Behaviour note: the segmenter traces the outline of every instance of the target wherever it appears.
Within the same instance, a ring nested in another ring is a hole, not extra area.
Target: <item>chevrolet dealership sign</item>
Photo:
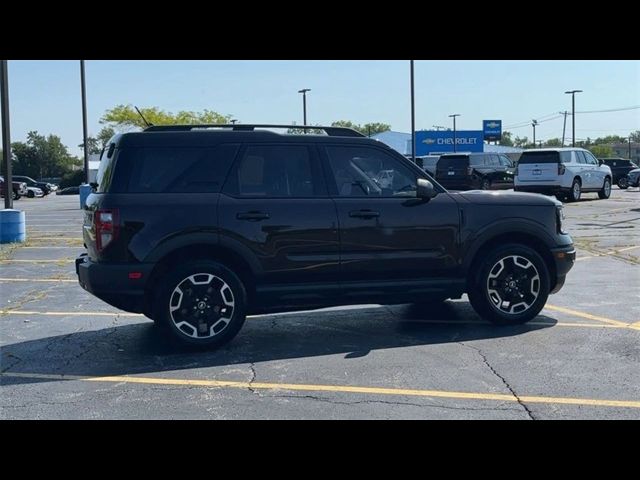
[[[453,131],[416,131],[416,155],[420,156],[438,152],[453,152]],[[483,152],[483,131],[464,131],[456,131],[456,151],[463,152]]]
[[[483,120],[483,128],[484,140],[489,141],[497,141],[501,140],[502,131],[501,120]]]

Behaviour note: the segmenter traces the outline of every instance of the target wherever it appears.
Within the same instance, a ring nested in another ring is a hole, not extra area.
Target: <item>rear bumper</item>
[[[569,245],[567,246],[551,249],[551,252],[555,262],[556,280],[555,286],[553,288],[550,292],[551,294],[556,293],[562,288],[565,282],[566,276],[573,266],[576,258],[576,251],[573,245]]]
[[[136,313],[143,313],[145,287],[155,264],[104,264],[91,261],[86,253],[75,259],[76,273],[81,287],[107,303],[119,309]],[[129,278],[129,274],[134,272],[141,272],[141,277],[137,279]]]
[[[515,192],[521,192],[538,193],[550,195],[565,194],[569,193],[571,190],[570,186],[566,188],[558,185],[517,185],[513,187]]]

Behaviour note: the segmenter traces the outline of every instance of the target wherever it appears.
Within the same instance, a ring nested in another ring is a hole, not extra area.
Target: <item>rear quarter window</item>
[[[117,166],[116,173],[117,179],[111,191],[117,193],[219,193],[239,147],[237,144],[226,144],[213,147],[153,147],[127,148],[119,151],[116,162]]]
[[[444,156],[439,159],[437,163],[437,167],[441,169],[456,166],[464,165],[464,166],[468,165],[469,157],[464,155],[453,155],[449,156]]]

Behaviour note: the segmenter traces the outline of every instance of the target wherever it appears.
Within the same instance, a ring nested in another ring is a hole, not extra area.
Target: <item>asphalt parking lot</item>
[[[0,417],[4,419],[445,419],[640,419],[640,193],[638,189],[620,190],[615,187],[609,200],[597,200],[597,194],[586,194],[580,202],[566,205],[567,226],[575,241],[579,257],[562,290],[551,298],[540,316],[525,326],[499,328],[483,322],[463,298],[429,310],[407,305],[388,307],[372,305],[307,312],[250,317],[237,338],[219,351],[193,352],[176,347],[164,338],[162,332],[143,316],[119,312],[82,290],[76,281],[73,260],[83,250],[78,196],[54,196],[15,203],[27,212],[28,242],[19,246],[3,246],[0,250],[0,345],[1,355]]]

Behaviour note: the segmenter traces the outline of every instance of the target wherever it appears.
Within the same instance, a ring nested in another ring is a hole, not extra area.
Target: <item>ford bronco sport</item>
[[[83,233],[87,252],[75,260],[80,286],[109,304],[126,311],[144,313],[181,342],[212,347],[227,343],[237,334],[249,314],[367,303],[387,304],[442,301],[468,294],[472,306],[483,318],[498,324],[512,325],[527,322],[541,311],[549,294],[560,290],[576,256],[571,237],[563,230],[562,204],[553,198],[527,193],[473,191],[449,193],[409,160],[383,144],[344,127],[309,127],[324,134],[276,134],[276,125],[152,126],[141,132],[114,135],[102,155],[96,189],[85,202]],[[388,181],[377,181],[383,171]]]

